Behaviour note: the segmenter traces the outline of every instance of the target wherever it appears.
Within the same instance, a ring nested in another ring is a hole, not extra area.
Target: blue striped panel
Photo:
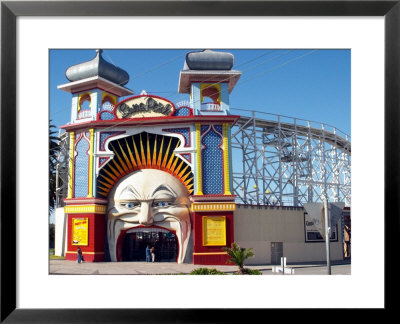
[[[89,144],[86,139],[82,137],[77,144],[76,147],[77,156],[75,158],[75,175],[74,179],[75,197],[86,197],[88,194],[88,175],[89,157],[88,152],[89,148]]]
[[[206,146],[202,151],[203,191],[204,194],[223,194],[223,152],[219,147],[222,143],[222,137],[212,129],[212,130],[203,136],[202,143]]]

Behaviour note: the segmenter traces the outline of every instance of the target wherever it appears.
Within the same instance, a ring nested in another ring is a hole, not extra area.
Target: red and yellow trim
[[[196,156],[196,163],[197,173],[196,177],[197,189],[196,195],[203,195],[202,188],[202,166],[201,159],[202,161],[201,154],[201,126],[200,122],[195,124],[196,130],[196,145],[197,149]]]
[[[230,126],[226,123],[224,123],[222,129],[223,127],[223,145],[224,151],[223,149],[224,161],[224,195],[231,195],[230,180],[229,158],[229,151],[228,130],[228,126]]]
[[[233,202],[222,202],[218,203],[214,202],[210,203],[197,203],[195,202],[191,204],[191,210],[192,212],[211,211],[232,211],[236,210],[236,204]]]
[[[90,130],[89,128],[90,138],[90,144],[89,163],[89,168],[88,191],[88,198],[92,198],[93,196],[93,165],[94,145],[94,130],[92,127]]]
[[[69,161],[69,176],[68,193],[68,197],[66,198],[71,198],[75,195],[73,195],[74,171],[74,158],[75,138],[75,132],[70,132],[70,154]]]
[[[92,213],[99,214],[105,214],[107,209],[107,206],[103,205],[69,205],[64,207],[64,210],[66,214],[94,214]]]

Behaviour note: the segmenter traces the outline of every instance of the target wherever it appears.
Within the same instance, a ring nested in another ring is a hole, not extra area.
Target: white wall
[[[234,239],[241,247],[248,248],[253,248],[255,256],[247,260],[245,264],[271,264],[271,242],[283,242],[283,256],[287,258],[287,264],[305,262],[326,262],[326,251],[325,242],[305,242],[304,217],[304,210],[301,208],[297,209],[288,207],[277,207],[257,208],[257,206],[245,208],[242,206],[237,208],[234,214]],[[330,253],[332,261],[339,260],[343,260],[343,251],[341,225],[339,220],[338,227],[338,241],[330,243]]]
[[[57,208],[55,211],[55,255],[58,256],[64,256],[65,254],[65,249],[66,227],[66,218],[64,213],[64,209],[62,206],[61,208]]]

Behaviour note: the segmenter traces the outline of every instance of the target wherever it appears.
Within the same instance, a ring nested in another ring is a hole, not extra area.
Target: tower
[[[92,60],[69,67],[66,71],[66,77],[71,82],[58,86],[58,89],[72,93],[71,119],[66,130],[69,134],[70,142],[68,197],[65,201],[66,206],[64,210],[67,218],[68,233],[67,238],[67,248],[66,259],[75,260],[76,248],[80,246],[87,261],[102,261],[104,257],[104,217],[107,201],[103,199],[96,198],[96,182],[95,175],[97,162],[96,151],[96,144],[99,137],[95,127],[102,121],[114,119],[113,109],[117,104],[120,97],[130,95],[134,92],[124,87],[129,81],[128,73],[104,60],[102,56],[102,50],[97,50],[96,55]]]
[[[234,223],[235,197],[232,193],[231,127],[233,123],[229,111],[229,96],[239,79],[241,72],[233,70],[234,56],[230,53],[205,50],[198,52],[191,52],[187,54],[183,69],[180,73],[178,92],[183,93],[189,93],[191,106],[193,110],[195,129],[195,165],[194,169],[195,177],[195,191],[192,197],[192,208],[194,239],[193,264],[226,264],[227,256],[220,247],[229,246],[234,240]]]
[[[71,124],[99,120],[105,120],[112,119],[110,114],[113,108],[117,103],[119,98],[125,96],[133,94],[133,92],[123,86],[129,82],[129,76],[127,72],[105,61],[102,55],[103,50],[96,50],[96,56],[92,60],[69,67],[66,72],[66,76],[70,83],[58,86],[58,89],[72,93],[71,120]]]
[[[229,115],[229,96],[236,84],[241,74],[239,71],[232,70],[234,62],[234,57],[231,53],[223,52],[217,52],[209,50],[205,50],[200,52],[191,52],[187,54],[183,69],[180,74],[179,87],[178,89],[179,93],[190,93],[190,101],[194,115]]]

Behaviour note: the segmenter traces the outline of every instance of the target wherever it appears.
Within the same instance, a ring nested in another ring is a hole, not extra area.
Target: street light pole
[[[325,236],[326,248],[327,268],[328,275],[331,275],[330,254],[330,244],[329,225],[328,208],[328,204],[327,199],[328,198],[324,197],[324,209],[325,229]]]

